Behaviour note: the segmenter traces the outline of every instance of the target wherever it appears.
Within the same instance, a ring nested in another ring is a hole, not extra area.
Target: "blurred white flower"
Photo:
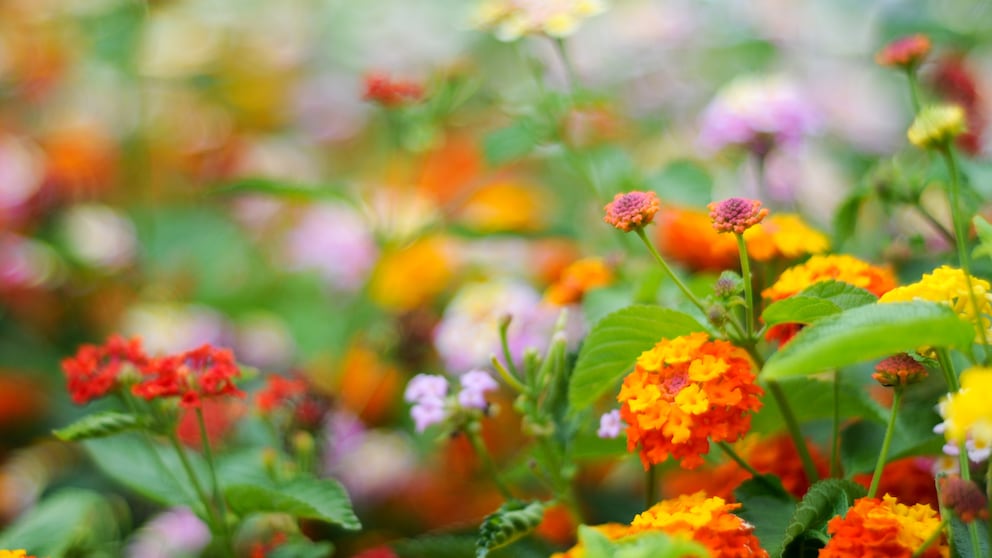
[[[126,216],[108,206],[97,204],[80,204],[69,208],[61,218],[62,235],[70,253],[86,265],[111,271],[125,267],[133,261],[137,246],[134,225]]]
[[[223,344],[227,337],[228,326],[220,313],[204,306],[148,302],[135,305],[128,309],[122,320],[121,331],[128,336],[140,336],[148,353],[154,355],[176,353],[194,349],[206,343],[217,345]]]

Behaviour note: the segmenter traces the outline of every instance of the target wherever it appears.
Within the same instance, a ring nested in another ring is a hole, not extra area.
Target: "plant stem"
[[[794,444],[802,462],[804,471],[810,484],[815,483],[819,478],[818,472],[800,429],[799,424],[783,391],[777,380],[766,380],[769,389],[775,399]]]
[[[918,114],[921,109],[921,98],[919,90],[919,83],[917,77],[916,68],[915,66],[906,69],[906,74],[909,85],[911,102],[913,108],[914,114]]]
[[[204,456],[206,460],[213,490],[213,496],[216,503],[219,516],[221,533],[224,540],[225,547],[233,554],[233,543],[227,521],[227,510],[226,503],[221,490],[216,471],[216,467],[211,446],[207,432],[205,421],[201,408],[197,406],[196,413]]]
[[[647,467],[645,479],[645,510],[649,509],[657,502],[657,487],[658,475],[657,466],[652,464]]]
[[[841,394],[840,385],[840,369],[835,369],[834,373],[833,406],[831,452],[829,467],[829,476],[832,478],[839,478],[840,474],[839,454],[840,444],[840,398]]]
[[[985,360],[987,365],[989,356],[989,342],[986,332],[983,317],[974,288],[971,273],[970,259],[966,245],[967,232],[960,205],[960,186],[956,161],[952,148],[948,143],[940,150],[951,178],[949,197],[952,221],[960,265],[965,275],[967,288],[974,315],[975,323],[981,342],[985,350]]]
[[[497,467],[488,451],[484,441],[481,436],[479,430],[479,424],[470,424],[464,431],[477,455],[499,491],[506,500],[513,500],[514,496],[502,478]]]
[[[897,414],[903,393],[904,389],[902,386],[895,386],[892,408],[883,442],[867,495],[870,498],[874,498],[877,492],[887,458],[895,428]]]
[[[749,258],[743,234],[735,233],[740,259],[744,285],[745,297],[745,334],[747,343],[753,343],[754,321],[754,307],[752,278],[750,269]]]
[[[203,488],[194,470],[184,449],[175,432],[170,432],[168,438],[172,446],[178,457],[185,472],[198,497],[204,506],[213,527],[220,528],[216,524],[217,520],[216,511],[209,498]]]
[[[555,50],[561,61],[563,66],[566,79],[566,83],[570,96],[574,96],[578,82],[576,73],[573,65],[565,47],[564,41],[561,37],[552,39]]]
[[[701,301],[695,296],[674,272],[647,237],[642,227],[634,229],[639,237],[665,272],[673,281],[688,299],[705,315],[706,311],[705,307]]]

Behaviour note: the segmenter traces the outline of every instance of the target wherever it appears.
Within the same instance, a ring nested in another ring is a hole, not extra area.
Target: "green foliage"
[[[536,122],[528,118],[521,118],[508,126],[494,131],[486,135],[483,141],[483,150],[486,161],[491,165],[496,166],[528,155],[542,140],[544,135]]]
[[[346,199],[343,194],[344,189],[339,185],[329,185],[312,186],[267,178],[257,177],[249,177],[222,184],[213,190],[214,194],[224,195],[233,194],[262,194],[288,200],[311,201],[329,199]]]
[[[585,550],[584,556],[588,558],[686,558],[693,557],[704,558],[709,555],[708,551],[700,545],[692,541],[671,537],[662,532],[648,532],[624,538],[618,541],[612,541],[595,529],[587,526],[579,526],[579,539]]]
[[[671,203],[700,208],[711,202],[712,194],[713,179],[705,168],[690,160],[675,160],[670,163],[658,173],[647,179],[648,187],[657,193],[659,197],[667,203]]]
[[[704,331],[703,326],[688,314],[656,306],[633,305],[608,315],[594,326],[582,346],[569,388],[569,401],[571,410],[588,408],[601,395],[614,387],[633,365],[639,355],[652,347],[663,338],[670,338],[698,331]]]
[[[474,555],[476,540],[475,536],[439,535],[437,536],[426,536],[400,541],[394,544],[392,548],[400,558],[463,558]]]
[[[756,527],[754,533],[771,557],[780,557],[784,549],[786,532],[795,512],[796,502],[793,497],[786,492],[778,478],[771,475],[764,475],[759,479],[752,478],[741,484],[734,492],[735,499],[743,505],[734,513]]]
[[[53,431],[54,436],[64,441],[80,441],[93,438],[105,437],[141,428],[146,425],[147,419],[132,414],[113,411],[107,411],[85,416],[67,427]]]
[[[835,315],[823,318],[806,328],[767,361],[762,373],[764,378],[771,379],[810,374],[911,350],[924,346],[956,348],[968,346],[974,335],[973,326],[960,318],[947,306],[931,302],[918,301],[904,303],[876,304],[854,308]]]
[[[542,522],[544,513],[544,503],[535,501],[527,503],[518,501],[510,501],[505,503],[496,511],[485,517],[479,531],[479,536],[476,542],[476,558],[485,558],[492,550],[509,545],[530,533]]]
[[[979,245],[973,250],[973,257],[979,257],[984,256],[992,258],[992,225],[981,216],[978,215],[974,217],[972,222],[978,235]]]
[[[981,522],[974,522],[970,524],[964,524],[956,514],[951,514],[950,531],[950,536],[957,558],[973,558],[986,557],[990,556],[989,536],[988,531]],[[975,553],[971,535],[969,531],[974,529],[977,533],[979,552]]]
[[[809,376],[786,378],[779,383],[797,419],[801,422],[820,420],[831,420],[834,415],[834,410],[832,377]],[[838,391],[840,397],[838,410],[841,419],[858,418],[885,425],[886,419],[885,410],[873,400],[856,372],[844,368],[837,377],[840,384]],[[769,396],[764,398],[762,407],[752,418],[752,431],[769,433],[782,431],[783,419],[775,398]]]
[[[819,282],[790,297],[773,303],[766,307],[761,316],[764,323],[770,326],[782,323],[793,323],[810,324],[821,318],[853,308],[877,302],[877,297],[866,290],[844,282],[830,280]]]
[[[119,536],[113,510],[103,495],[90,491],[66,487],[46,497],[37,506],[0,533],[0,549],[25,549],[28,554],[50,558],[60,558],[66,556],[103,556],[96,551],[96,547],[105,547]]]
[[[358,530],[362,525],[352,509],[350,500],[342,485],[333,479],[323,479],[299,477],[287,483],[272,487],[244,484],[227,486],[224,493],[230,507],[233,511],[242,515],[259,512],[272,512],[285,513],[299,519],[314,519],[338,525],[347,530]]]
[[[330,543],[326,542],[317,543],[307,540],[294,540],[280,545],[266,554],[267,558],[327,558],[333,555],[334,546]]]
[[[825,543],[828,539],[826,528],[827,522],[835,516],[844,514],[852,506],[855,499],[865,496],[866,492],[864,487],[851,481],[838,479],[825,479],[814,484],[799,503],[792,518],[787,527],[782,544],[782,549],[788,549],[789,545],[806,538],[816,539]]]
[[[171,449],[149,443],[147,439],[130,433],[110,437],[86,440],[83,444],[94,463],[110,478],[133,491],[157,503],[168,506],[186,505],[199,510],[198,500],[184,475],[182,464]],[[190,453],[191,465],[200,478],[207,479],[207,468],[201,457],[194,453]]]

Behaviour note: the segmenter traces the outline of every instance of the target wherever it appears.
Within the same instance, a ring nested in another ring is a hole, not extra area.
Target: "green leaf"
[[[961,521],[957,514],[952,514],[950,527],[951,537],[956,554],[960,558],[971,558],[988,557],[990,549],[988,531],[982,523],[977,521],[967,524]],[[977,535],[979,552],[975,553],[970,531],[973,529],[977,531]]]
[[[266,558],[327,558],[333,555],[334,545],[328,542],[315,542],[307,540],[294,540],[280,545],[266,554]]]
[[[701,208],[711,201],[713,179],[705,168],[690,160],[675,160],[667,165],[661,172],[647,179],[649,188],[654,191],[666,202]]]
[[[569,403],[572,410],[588,408],[602,393],[614,388],[616,384],[628,371],[642,352],[651,348],[663,338],[672,338],[698,331],[705,331],[704,327],[688,314],[656,306],[634,305],[607,315],[594,326],[582,346],[569,388]]]
[[[43,556],[47,558],[60,558],[64,556],[80,556],[89,555],[84,550],[107,544],[120,536],[113,520],[115,512],[102,496],[95,492],[72,488],[64,488],[44,498],[37,506],[0,533],[0,548],[13,549],[25,549],[29,555]]]
[[[754,534],[771,557],[780,557],[783,551],[785,534],[796,509],[796,502],[792,496],[786,492],[778,478],[772,475],[763,475],[761,480],[753,478],[742,483],[734,492],[735,499],[743,506],[734,513],[755,526]]]
[[[483,141],[484,156],[489,164],[496,166],[522,157],[528,154],[537,146],[539,139],[536,125],[528,119],[522,119],[504,128],[493,131],[486,135]]]
[[[594,528],[584,525],[579,527],[579,538],[584,550],[583,556],[587,558],[686,558],[693,557],[702,558],[709,556],[709,552],[703,547],[694,541],[673,537],[663,532],[646,532],[624,537],[618,540],[611,540]]]
[[[810,324],[821,318],[854,308],[874,303],[878,300],[875,295],[866,290],[841,281],[828,280],[819,282],[790,297],[770,304],[762,314],[762,320],[769,326],[781,323],[795,323]]]
[[[290,183],[285,181],[259,177],[249,177],[222,184],[214,189],[211,193],[219,195],[242,194],[263,194],[285,199],[306,201],[328,199],[345,199],[342,193],[344,189],[339,186],[314,186]]]
[[[805,328],[767,361],[762,373],[763,378],[772,379],[805,375],[916,349],[921,346],[962,347],[969,345],[974,337],[973,326],[959,317],[947,306],[931,302],[918,301],[914,302],[866,305],[824,318]]]
[[[834,413],[832,377],[812,376],[787,378],[778,382],[799,423],[826,419],[832,421]],[[887,415],[884,409],[870,397],[868,390],[859,371],[849,368],[839,370],[839,413],[841,419],[858,418],[885,424]],[[752,418],[752,430],[756,432],[771,433],[781,432],[783,419],[775,398],[765,397],[763,406]]]
[[[972,221],[979,238],[979,246],[974,249],[973,253],[973,257],[979,257],[984,256],[992,258],[992,225],[981,216],[977,214]]]
[[[193,491],[180,461],[172,449],[150,443],[148,439],[132,433],[127,433],[112,437],[91,439],[82,442],[92,461],[107,475],[122,485],[160,504],[171,506],[183,505],[198,508],[198,499]],[[198,454],[189,452],[191,465],[201,479],[208,479],[206,465]]]
[[[476,538],[472,536],[440,535],[436,536],[425,536],[401,541],[393,544],[392,548],[400,558],[464,558],[468,556],[472,556],[475,551]]]
[[[853,504],[854,500],[865,496],[866,492],[864,487],[851,481],[838,479],[824,479],[812,485],[798,506],[786,530],[782,545],[783,549],[788,547],[789,543],[801,537],[811,535],[815,538],[821,539],[826,537],[826,523],[835,516],[844,514]]]
[[[272,512],[285,513],[300,519],[314,519],[338,525],[347,530],[357,530],[361,528],[361,523],[353,511],[350,500],[343,486],[335,480],[300,477],[277,487],[239,484],[226,487],[224,493],[232,510],[241,515],[259,512]]]
[[[544,504],[538,501],[527,503],[516,501],[505,502],[497,511],[485,517],[479,531],[479,536],[476,542],[476,558],[485,558],[491,550],[506,546],[525,536],[535,529],[543,521],[544,509]]]
[[[66,427],[52,432],[56,437],[64,441],[79,441],[94,438],[106,437],[143,427],[147,421],[140,417],[131,414],[112,411],[107,411],[86,416]]]

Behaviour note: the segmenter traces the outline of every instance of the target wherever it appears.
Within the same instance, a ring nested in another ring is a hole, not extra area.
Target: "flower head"
[[[888,494],[882,498],[859,498],[843,517],[836,516],[830,520],[827,527],[831,538],[818,555],[822,558],[858,558],[866,556],[884,556],[896,558],[910,558],[935,531],[940,528],[940,519],[930,506],[919,504],[910,507],[899,503]],[[949,551],[946,543],[938,541],[927,548],[921,556],[928,558],[947,558]]]
[[[411,379],[404,394],[404,399],[414,404],[411,409],[411,416],[414,421],[417,432],[422,432],[429,426],[443,422],[448,417],[450,410],[446,400],[448,389],[448,380],[441,375],[419,374]]]
[[[264,414],[270,413],[287,402],[306,393],[307,389],[307,385],[305,380],[298,378],[288,378],[274,374],[267,377],[267,386],[256,394],[256,405],[259,411]]]
[[[762,221],[769,212],[768,208],[762,208],[760,201],[734,197],[718,202],[709,203],[710,216],[713,221],[713,228],[719,232],[732,232],[738,234],[742,234],[747,230]]]
[[[488,372],[481,370],[471,370],[461,376],[460,380],[462,388],[457,397],[459,404],[462,408],[467,408],[485,410],[488,405],[485,398],[485,392],[492,391],[498,389],[499,385]]]
[[[600,258],[586,258],[574,262],[564,269],[556,282],[548,287],[544,297],[546,301],[559,306],[563,306],[580,302],[587,291],[599,287],[607,285],[613,280],[612,270]]]
[[[992,368],[980,367],[973,367],[963,371],[960,377],[961,386],[960,390],[947,396],[938,407],[940,414],[944,417],[943,430],[948,441],[958,443],[969,440],[978,447],[986,449],[992,447],[992,405],[988,404],[989,395],[992,391]]]
[[[624,426],[618,408],[603,414],[600,418],[600,425],[597,431],[597,436],[606,439],[612,439],[619,436]]]
[[[992,287],[988,281],[973,276],[968,277],[963,270],[942,265],[929,274],[924,274],[919,282],[895,288],[884,294],[879,299],[879,303],[902,302],[917,300],[925,300],[947,304],[962,318],[971,322],[976,328],[975,342],[981,342],[983,328],[986,336],[992,335],[992,321],[988,318],[992,313]],[[977,310],[972,302],[968,287],[969,279],[978,303]]]
[[[958,105],[932,105],[923,108],[916,117],[907,132],[907,137],[912,144],[922,149],[935,149],[945,147],[955,138],[966,131],[967,127],[964,109]]]
[[[132,387],[133,394],[149,400],[160,398],[179,397],[181,405],[188,408],[199,408],[203,397],[219,397],[229,395],[243,398],[244,393],[235,386],[234,380],[240,377],[240,371],[230,350],[217,348],[207,344],[196,349],[154,360],[144,368],[142,381]]]
[[[972,481],[963,479],[957,475],[939,477],[938,482],[940,489],[940,501],[942,505],[956,513],[963,522],[968,523],[977,519],[987,520],[989,515],[986,497],[978,486]]]
[[[818,132],[820,118],[801,92],[792,84],[781,78],[759,78],[752,77],[737,79],[721,91],[703,112],[699,143],[702,149],[712,153],[729,146],[743,147],[759,156],[766,156],[776,145],[796,146],[803,137]]]
[[[928,36],[921,34],[914,34],[897,39],[884,46],[876,55],[875,60],[879,65],[891,67],[898,67],[909,69],[916,67],[927,55],[931,49],[931,42]]]
[[[830,247],[829,237],[805,223],[799,215],[776,213],[745,231],[744,236],[749,256],[756,261],[769,261],[775,259],[793,259],[803,256],[826,252]]]
[[[692,208],[682,208],[666,204],[658,215],[656,240],[660,252],[669,258],[693,270],[702,270],[719,272],[736,266],[740,262],[735,237],[721,234],[714,230],[711,219],[706,212]]]
[[[902,387],[923,381],[928,375],[926,367],[906,353],[901,353],[889,357],[878,363],[875,368],[875,373],[871,376],[884,387]]]
[[[25,550],[8,550],[0,549],[0,558],[34,558],[36,557],[27,555]]]
[[[139,338],[126,339],[117,335],[110,337],[104,345],[82,345],[75,356],[62,360],[62,368],[67,381],[67,388],[74,402],[80,405],[101,397],[118,388],[120,375],[126,365],[139,369],[147,366],[150,360],[144,352]]]
[[[363,99],[381,104],[387,107],[394,107],[417,102],[424,96],[423,86],[413,81],[399,80],[382,73],[372,73],[365,76],[364,83]]]
[[[478,27],[493,30],[497,38],[503,41],[511,41],[525,35],[544,34],[548,36],[560,38],[574,33],[583,19],[599,14],[607,8],[602,0],[485,0],[478,9],[475,18]]]
[[[751,362],[744,351],[723,340],[710,341],[705,333],[694,333],[672,339],[663,339],[637,359],[634,370],[625,378],[617,399],[622,404],[620,414],[627,426],[628,450],[639,448],[642,462],[645,467],[665,461],[670,455],[680,460],[683,468],[693,468],[702,464],[701,456],[709,451],[709,441],[736,441],[750,428],[750,412],[760,408],[763,391],[756,383]]]
[[[660,201],[655,193],[651,191],[631,191],[626,193],[618,193],[611,202],[604,207],[606,214],[603,218],[605,222],[624,232],[642,228],[651,223],[655,215],[660,208]]]

